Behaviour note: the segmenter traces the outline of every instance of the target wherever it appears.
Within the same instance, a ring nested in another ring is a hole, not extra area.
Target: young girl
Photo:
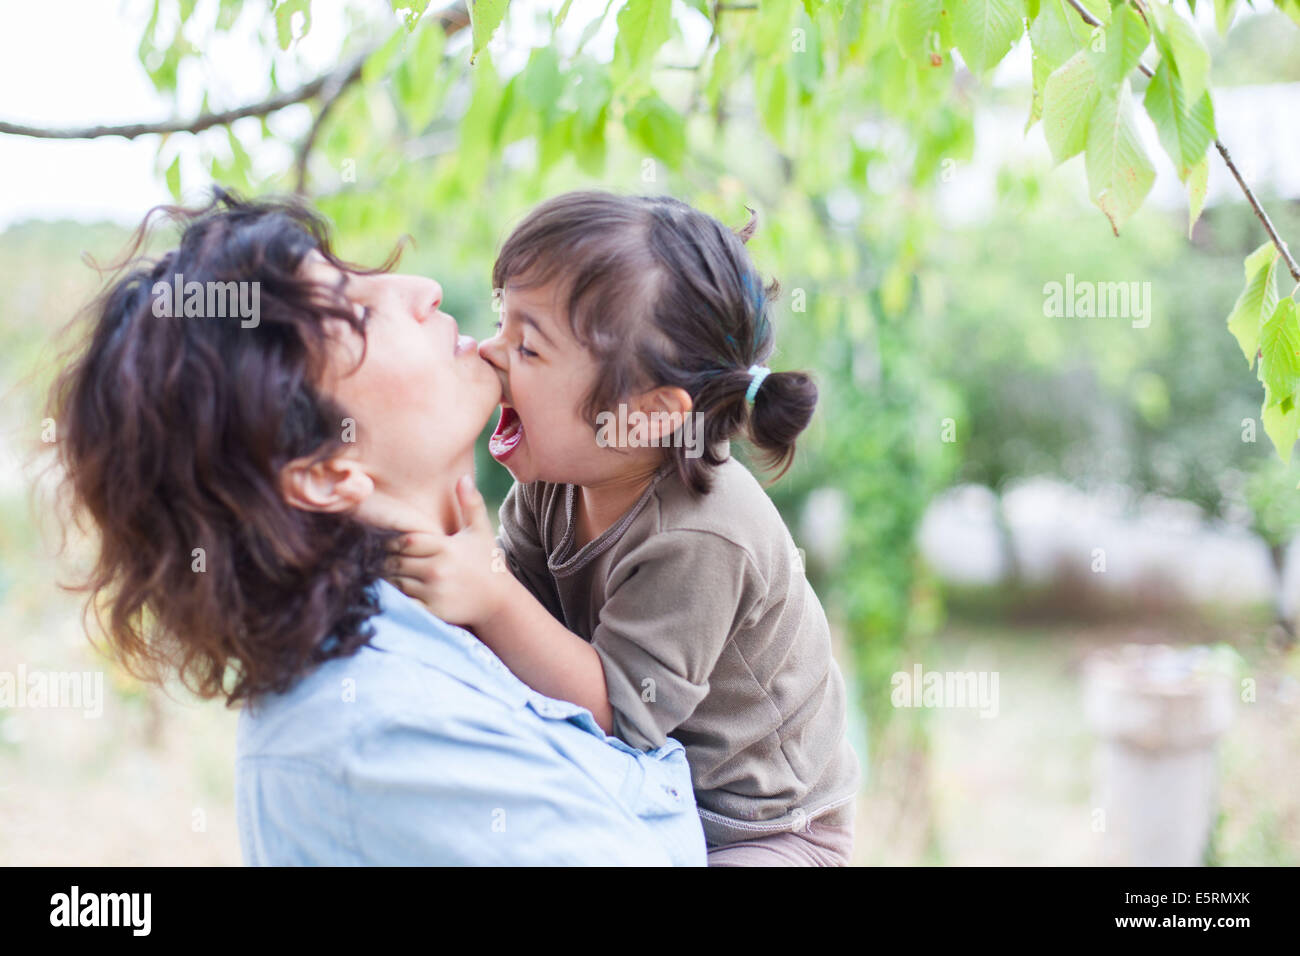
[[[672,735],[686,747],[711,865],[847,865],[859,765],[846,737],[846,695],[823,610],[805,577],[791,536],[758,481],[729,454],[729,439],[744,430],[771,465],[789,467],[797,437],[811,418],[817,390],[803,372],[772,372],[763,364],[774,348],[765,290],[744,247],[755,221],[737,233],[677,200],[579,192],[558,196],[535,209],[508,238],[494,266],[494,280],[503,308],[499,332],[479,350],[502,376],[504,402],[490,451],[517,479],[500,510],[501,530],[495,541],[480,497],[468,475],[458,489],[467,524],[457,535],[408,533],[392,566],[394,582],[446,620],[471,628],[520,679],[546,695],[584,705],[604,730],[641,749],[659,747]]]

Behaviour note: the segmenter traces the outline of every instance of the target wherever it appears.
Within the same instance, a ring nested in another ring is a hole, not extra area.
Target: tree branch
[[[205,113],[193,118],[119,125],[105,125],[62,129],[32,126],[0,120],[0,133],[46,139],[68,140],[75,139],[91,139],[116,136],[130,140],[147,135],[183,132],[198,133],[213,127],[228,125],[240,119],[267,115],[325,94],[328,103],[331,90],[334,99],[349,85],[360,77],[364,63],[376,48],[364,51],[339,68],[321,75],[294,89],[242,107],[213,113]],[[465,0],[458,0],[445,9],[430,15],[437,18],[448,35],[452,35],[470,24]]]
[[[1241,189],[1255,214],[1262,224],[1270,240],[1278,250],[1289,272],[1295,281],[1300,283],[1300,267],[1279,235],[1271,220],[1251,188],[1244,179],[1221,140],[1215,138],[1214,145]],[[1099,27],[1103,24],[1084,7],[1079,0],[1066,0],[1087,24],[1094,27]],[[1139,70],[1149,78],[1153,75],[1151,70],[1143,64],[1139,63]]]
[[[306,192],[307,169],[309,156],[329,112],[353,80],[348,75],[322,90],[322,101],[316,116],[306,136],[297,150],[295,161],[295,192],[301,195]],[[358,77],[361,71],[357,71]]]
[[[359,77],[364,61],[372,51],[368,51],[338,69],[318,77],[293,90],[287,91],[261,101],[230,110],[202,114],[191,119],[177,119],[159,122],[58,129],[29,126],[0,121],[0,133],[57,140],[90,139],[118,136],[130,140],[146,135],[183,132],[198,133],[213,127],[228,125],[240,119],[267,115],[285,108],[314,98],[327,86]]]

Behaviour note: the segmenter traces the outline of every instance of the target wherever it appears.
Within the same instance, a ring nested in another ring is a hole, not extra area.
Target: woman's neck
[[[457,481],[466,474],[474,475],[474,461],[472,451],[440,471],[437,475],[416,485],[409,482],[378,482],[375,493],[360,507],[359,518],[377,526],[411,530],[439,531],[448,535],[458,532],[463,523],[456,492]]]

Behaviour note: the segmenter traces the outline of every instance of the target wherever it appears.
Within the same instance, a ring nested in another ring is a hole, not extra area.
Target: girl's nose
[[[479,342],[479,355],[500,371],[506,371],[505,362],[504,344],[500,331],[491,337]]]

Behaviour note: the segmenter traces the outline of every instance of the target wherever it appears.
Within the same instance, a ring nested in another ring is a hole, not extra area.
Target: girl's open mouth
[[[523,428],[522,423],[516,411],[510,406],[503,404],[499,421],[494,432],[489,441],[489,451],[495,460],[503,463],[515,449],[522,439],[523,435]]]

